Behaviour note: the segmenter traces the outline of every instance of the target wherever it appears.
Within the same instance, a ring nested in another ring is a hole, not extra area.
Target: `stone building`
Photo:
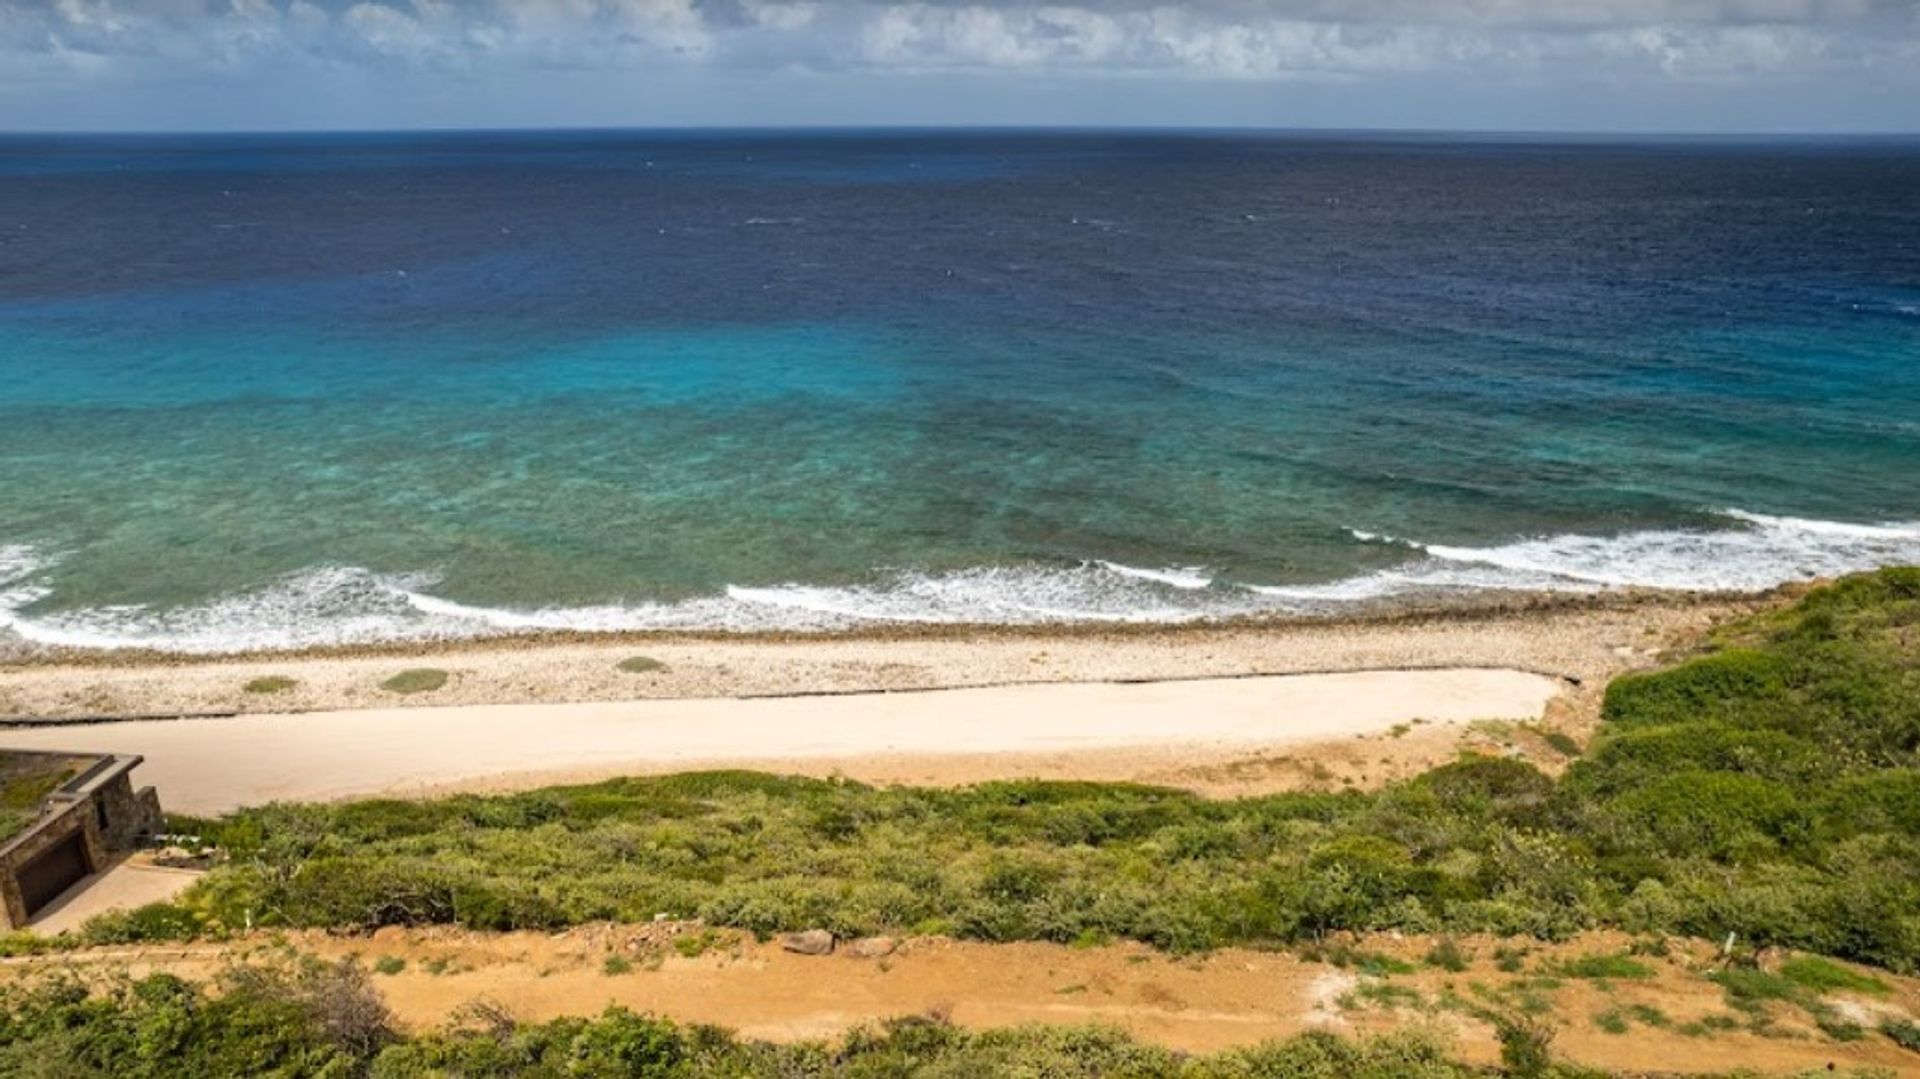
[[[0,832],[0,901],[8,927],[19,928],[79,880],[106,867],[160,829],[162,818],[157,795],[152,787],[134,789],[130,772],[143,761],[140,756],[85,753],[50,753],[0,749]]]

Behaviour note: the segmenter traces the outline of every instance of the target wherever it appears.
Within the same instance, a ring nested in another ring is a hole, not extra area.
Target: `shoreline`
[[[223,769],[282,768],[291,778],[264,796],[312,797],[505,789],[709,767],[752,768],[893,784],[952,786],[1010,777],[1145,782],[1221,797],[1347,786],[1367,788],[1410,776],[1471,751],[1520,757],[1555,772],[1569,760],[1561,734],[1581,744],[1596,726],[1607,681],[1694,647],[1714,625],[1762,606],[1758,600],[1583,604],[1445,616],[1429,612],[1387,620],[1164,628],[1153,631],[763,639],[672,637],[593,639],[578,643],[476,642],[454,649],[123,664],[0,666],[0,745],[94,746],[144,754],[168,804],[187,808],[213,796]],[[1422,680],[1524,680],[1537,696],[1494,695],[1479,709],[1447,712]],[[382,687],[398,673],[425,667],[446,675],[440,689],[403,695]],[[339,784],[298,780],[301,756],[324,758]],[[329,729],[360,746],[357,765],[340,757]],[[620,665],[643,655],[659,666],[633,674]],[[258,680],[281,680],[280,692],[249,692]],[[540,755],[563,732],[564,755]],[[1156,700],[1151,718],[1127,709]],[[1310,685],[1342,687],[1302,698]],[[636,723],[660,734],[636,741]]]
[[[543,636],[223,657],[92,653],[0,665],[0,725],[99,722],[124,719],[487,704],[581,703],[630,700],[794,698],[1059,683],[1132,683],[1330,672],[1490,668],[1528,671],[1570,681],[1582,697],[1595,694],[1612,675],[1693,642],[1713,623],[1759,608],[1772,600],[1658,596],[1439,612],[1427,610],[1383,618],[1216,625],[962,629],[838,635],[723,636],[682,634]],[[444,687],[402,695],[382,688],[398,672],[425,667],[446,673]],[[654,668],[635,674],[620,664],[644,656]]]
[[[1750,608],[1786,602],[1828,581],[1817,579],[1748,591],[1687,591],[1641,587],[1611,588],[1592,592],[1506,591],[1460,594],[1438,602],[1431,597],[1369,601],[1330,614],[1266,613],[1160,621],[1093,620],[1028,623],[874,621],[840,628],[808,630],[662,629],[644,630],[527,629],[456,636],[408,638],[293,647],[196,652],[147,647],[86,647],[0,640],[0,672],[43,667],[192,667],[226,663],[386,658],[532,650],[571,646],[640,646],[661,643],[791,644],[845,642],[864,643],[998,639],[1118,639],[1245,632],[1471,624],[1526,616],[1581,612]]]

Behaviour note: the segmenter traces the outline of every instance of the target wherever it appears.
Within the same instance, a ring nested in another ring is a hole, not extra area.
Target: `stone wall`
[[[0,852],[0,905],[4,905],[7,924],[15,929],[26,926],[28,917],[18,879],[19,871],[37,856],[69,838],[78,830],[84,834],[83,846],[86,861],[90,871],[97,871],[107,863],[108,853],[99,831],[91,801],[83,801],[70,806],[42,821],[16,844]]]
[[[92,766],[48,795],[46,813],[9,844],[0,844],[0,903],[8,925],[17,928],[25,925],[27,916],[18,873],[38,856],[80,831],[83,835],[84,860],[90,873],[105,869],[115,856],[135,849],[142,839],[158,832],[163,822],[157,794],[151,787],[134,790],[130,772],[141,761],[139,757],[99,755]]]
[[[140,839],[156,832],[159,826],[158,800],[151,787],[135,793],[129,773],[123,773],[92,792],[101,838],[107,849],[116,853],[136,848]]]

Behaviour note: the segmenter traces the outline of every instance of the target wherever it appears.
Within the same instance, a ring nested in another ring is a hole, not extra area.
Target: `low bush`
[[[411,695],[435,691],[445,686],[449,679],[448,673],[443,670],[428,668],[417,668],[402,671],[382,682],[380,687],[385,691],[400,695]]]

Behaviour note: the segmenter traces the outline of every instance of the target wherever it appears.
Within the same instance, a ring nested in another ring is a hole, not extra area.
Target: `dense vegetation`
[[[1006,781],[960,790],[907,790],[742,773],[684,774],[502,796],[262,807],[215,822],[183,822],[226,847],[233,859],[178,906],[158,907],[95,925],[96,935],[126,939],[265,925],[368,927],[400,923],[458,923],[478,928],[552,927],[596,919],[647,920],[659,912],[763,932],[823,926],[844,935],[920,930],[993,940],[1131,937],[1181,951],[1234,943],[1290,942],[1348,929],[1446,930],[1557,936],[1605,925],[1800,948],[1914,971],[1920,955],[1920,569],[1865,574],[1817,591],[1789,609],[1724,629],[1706,653],[1664,671],[1624,678],[1609,687],[1600,739],[1558,782],[1519,760],[1469,758],[1376,793],[1306,793],[1218,802],[1140,786]]]
[[[611,1007],[597,1018],[524,1025],[482,1005],[471,1009],[445,1030],[411,1037],[397,1035],[379,998],[357,966],[235,969],[214,991],[162,973],[92,991],[63,975],[0,989],[0,1073],[28,1079],[195,1079],[230,1076],[409,1077],[456,1076],[466,1079],[569,1077],[837,1077],[1122,1076],[1143,1079],[1456,1079],[1488,1074],[1450,1061],[1446,1044],[1429,1033],[1407,1032],[1360,1042],[1317,1033],[1199,1059],[1148,1046],[1110,1029],[1057,1027],[968,1032],[933,1019],[909,1019],[854,1033],[838,1044],[773,1045],[743,1041],[711,1028],[685,1028]],[[1509,1038],[1503,1074],[1536,1077],[1596,1077],[1600,1073],[1556,1067],[1546,1060],[1544,1041]]]

